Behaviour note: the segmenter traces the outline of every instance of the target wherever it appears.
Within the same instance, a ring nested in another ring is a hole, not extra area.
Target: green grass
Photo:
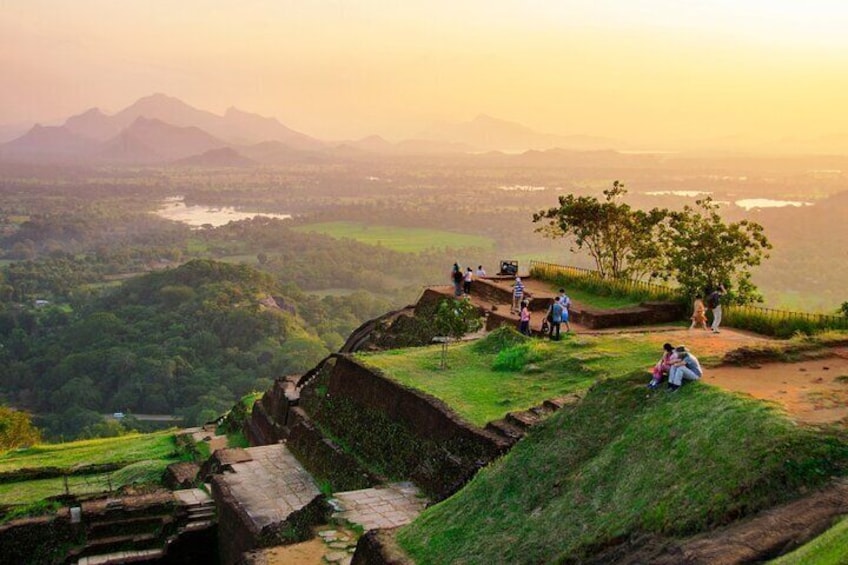
[[[844,518],[825,533],[793,552],[770,562],[774,565],[841,565],[848,562],[848,518]]]
[[[371,245],[377,245],[401,252],[416,253],[427,249],[458,248],[474,248],[491,249],[495,246],[492,239],[481,236],[420,228],[408,228],[389,226],[371,225],[355,222],[327,222],[298,226],[295,231],[320,233],[339,239],[347,238]]]
[[[622,540],[638,540],[644,533],[672,538],[694,534],[783,502],[846,472],[848,465],[848,445],[841,439],[797,427],[766,404],[699,383],[689,384],[676,393],[646,394],[642,375],[603,381],[591,389],[581,404],[566,408],[531,430],[505,457],[480,471],[468,486],[449,499],[429,509],[399,533],[398,540],[417,563],[537,563],[576,562]]]
[[[23,468],[34,469],[46,467],[54,467],[72,472],[77,466],[113,463],[126,464],[121,468],[113,472],[82,475],[69,475],[67,479],[68,491],[75,496],[115,490],[125,485],[155,483],[160,482],[163,472],[168,465],[184,458],[178,453],[173,432],[158,432],[150,434],[133,434],[121,437],[79,441],[60,444],[37,445],[27,449],[10,451],[0,456],[0,472],[7,473]],[[0,484],[0,504],[28,504],[65,493],[65,481],[63,477],[49,478]]]
[[[587,388],[598,379],[621,376],[641,368],[646,372],[659,356],[656,346],[641,336],[569,336],[558,342],[531,340],[522,345],[512,345],[513,353],[485,347],[487,341],[452,344],[448,352],[448,369],[440,369],[440,346],[393,350],[371,354],[357,354],[363,362],[379,369],[389,378],[432,395],[442,400],[467,421],[479,426],[504,416],[507,412],[529,408],[545,400]],[[520,356],[520,363],[506,363],[504,356]],[[488,339],[498,339],[493,333]]]
[[[55,444],[41,444],[25,449],[8,451],[0,456],[0,474],[23,468],[32,468],[49,467],[68,468],[78,465],[131,462],[145,460],[171,458],[175,453],[174,432],[159,432],[151,434],[132,434],[118,437],[88,440]]]
[[[584,305],[600,309],[624,308],[629,307],[638,306],[640,301],[628,296],[618,296],[612,295],[602,296],[577,288],[566,288],[566,293],[572,300]],[[556,293],[560,287],[556,285],[551,285],[551,291]]]

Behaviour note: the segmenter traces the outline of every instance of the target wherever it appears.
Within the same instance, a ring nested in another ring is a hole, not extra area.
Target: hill
[[[3,351],[4,366],[0,371],[0,391],[12,404],[37,412],[50,437],[73,437],[101,421],[101,413],[121,412],[182,415],[187,424],[202,423],[226,411],[235,399],[254,390],[265,389],[276,376],[306,370],[329,351],[295,312],[293,302],[271,277],[245,266],[196,259],[175,269],[147,274],[125,282],[120,288],[73,314],[49,314],[38,321],[39,330],[23,340],[21,326],[30,319],[23,314],[5,313],[3,334],[18,336],[12,349]]]
[[[594,386],[581,403],[565,409],[535,429],[504,458],[481,471],[469,485],[452,498],[430,509],[397,536],[400,542],[417,562],[464,563],[618,562],[628,556],[636,562],[651,562],[679,539],[726,524],[798,496],[848,471],[848,445],[840,435],[798,428],[771,407],[700,384],[683,388],[680,394],[645,397],[644,378],[640,375],[628,379],[604,381]]]

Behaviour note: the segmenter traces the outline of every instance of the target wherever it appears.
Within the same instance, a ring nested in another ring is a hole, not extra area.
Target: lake
[[[208,224],[216,227],[225,225],[230,222],[253,218],[258,216],[282,219],[292,218],[290,214],[275,214],[260,212],[248,212],[240,211],[232,207],[214,207],[197,205],[187,206],[181,196],[165,199],[164,206],[155,212],[159,216],[166,219],[183,223],[194,227],[198,227]]]

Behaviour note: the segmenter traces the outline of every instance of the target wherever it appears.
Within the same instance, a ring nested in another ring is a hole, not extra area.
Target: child
[[[693,314],[691,318],[692,322],[689,329],[694,329],[696,325],[707,331],[706,305],[704,304],[702,295],[698,294],[694,300],[693,309]]]
[[[519,331],[522,334],[530,336],[530,314],[527,301],[522,301],[521,304],[520,316]]]
[[[676,362],[676,357],[674,347],[669,343],[664,343],[663,348],[664,352],[662,357],[655,365],[652,370],[652,379],[648,385],[649,389],[654,390],[658,388],[663,378],[663,375],[667,375],[670,370],[672,363]]]

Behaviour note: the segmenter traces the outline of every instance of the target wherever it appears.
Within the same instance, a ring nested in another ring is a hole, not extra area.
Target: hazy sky
[[[114,112],[155,91],[170,94],[198,107],[221,113],[229,106],[273,116],[307,134],[328,138],[360,137],[374,132],[395,139],[415,134],[440,121],[466,121],[483,112],[551,133],[599,135],[657,145],[737,135],[756,141],[845,135],[845,153],[848,141],[848,4],[840,0],[583,0],[0,0],[0,124],[60,119],[94,106]]]

